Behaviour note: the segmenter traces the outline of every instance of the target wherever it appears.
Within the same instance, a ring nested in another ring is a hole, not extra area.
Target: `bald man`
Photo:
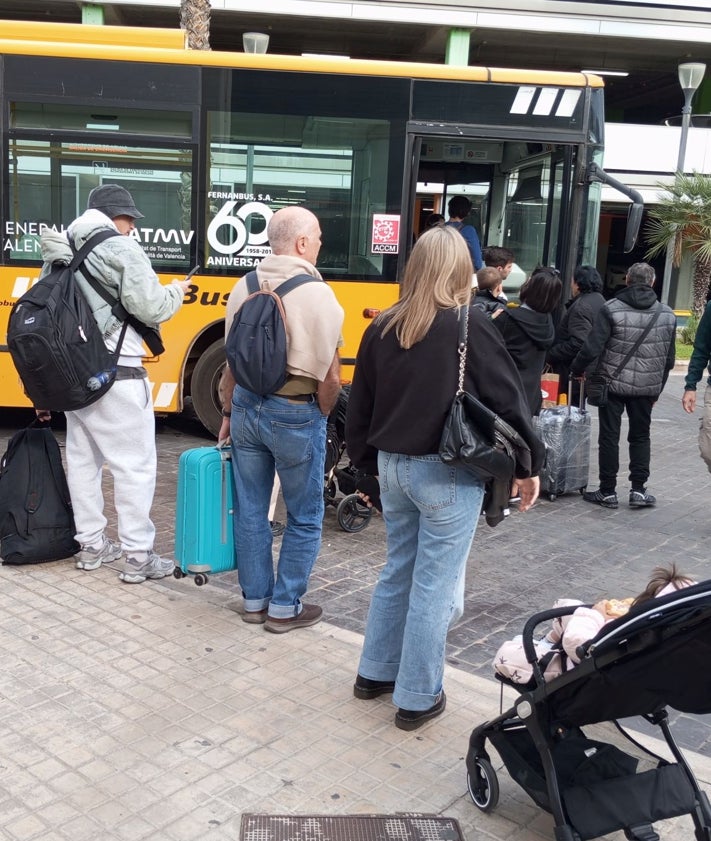
[[[304,207],[293,206],[276,211],[266,229],[272,253],[259,263],[256,272],[260,287],[272,290],[296,275],[310,274],[315,280],[300,285],[283,297],[287,337],[287,381],[275,394],[259,395],[237,384],[226,365],[219,392],[223,395],[223,421],[218,439],[230,437],[236,489],[234,512],[235,542],[239,581],[244,601],[243,621],[263,625],[267,632],[282,633],[316,624],[322,617],[322,607],[302,602],[320,546],[324,504],[323,493],[327,416],[335,404],[340,388],[340,365],[338,353],[344,314],[332,291],[315,267],[321,244],[321,230],[317,217]],[[280,481],[287,517],[275,573],[268,509],[276,472]],[[247,284],[239,280],[228,298],[225,327],[227,336],[235,315],[247,296]]]

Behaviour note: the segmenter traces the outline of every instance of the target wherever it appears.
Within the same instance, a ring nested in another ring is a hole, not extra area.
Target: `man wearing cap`
[[[140,334],[129,323],[121,346],[116,382],[98,401],[81,409],[66,412],[66,447],[67,475],[80,551],[76,556],[76,568],[90,571],[125,557],[119,579],[129,584],[171,575],[174,563],[154,553],[155,528],[150,518],[156,478],[155,425],[151,392],[142,360],[146,354]],[[56,262],[67,264],[73,259],[69,238],[78,250],[97,233],[111,228],[121,234],[101,241],[87,256],[84,266],[135,319],[152,328],[171,318],[181,306],[190,281],[176,281],[163,287],[138,241],[130,236],[136,219],[143,218],[130,193],[120,185],[104,184],[90,191],[87,210],[70,224],[66,233],[45,229],[40,242],[44,264],[41,275],[47,274]],[[115,350],[122,324],[112,313],[112,308],[77,271],[77,281],[91,307],[109,350]],[[102,489],[102,469],[105,462],[112,474],[120,544],[109,539],[104,532],[107,524]],[[38,410],[39,417],[48,417],[46,410]]]

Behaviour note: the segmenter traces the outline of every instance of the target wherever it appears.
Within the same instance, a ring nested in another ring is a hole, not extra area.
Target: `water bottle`
[[[89,390],[96,391],[109,382],[116,370],[115,368],[105,371],[99,372],[89,378],[86,385]]]

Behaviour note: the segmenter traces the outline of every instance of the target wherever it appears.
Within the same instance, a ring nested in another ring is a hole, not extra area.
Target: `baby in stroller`
[[[642,592],[634,598],[614,599],[604,599],[591,606],[574,599],[559,599],[554,603],[553,608],[577,606],[571,614],[556,618],[546,635],[534,645],[545,681],[549,681],[580,662],[579,647],[596,636],[605,625],[625,614],[632,608],[654,598],[664,596],[695,583],[692,579],[678,572],[676,565],[672,564],[668,567],[658,567],[653,570],[651,578]],[[503,643],[497,652],[493,662],[496,674],[516,684],[527,684],[533,677],[532,665],[527,661],[523,646],[522,635]]]
[[[646,588],[631,604],[599,603],[593,607],[574,603],[537,613],[528,619],[514,651],[532,678],[505,676],[497,664],[497,678],[518,692],[512,707],[473,729],[466,758],[468,791],[475,805],[485,813],[496,807],[500,785],[486,744],[492,744],[507,771],[539,807],[553,815],[555,841],[587,841],[621,829],[630,841],[660,841],[653,822],[684,815],[691,816],[695,841],[711,841],[711,805],[673,736],[668,709],[697,716],[711,714],[711,672],[692,670],[691,664],[705,661],[711,646],[711,581],[695,583],[672,566],[656,568]],[[659,729],[665,744],[645,745],[628,731],[635,717]],[[557,646],[558,675],[549,674],[544,661]],[[559,618],[543,640],[535,644],[536,628]],[[575,637],[574,615],[586,620]]]

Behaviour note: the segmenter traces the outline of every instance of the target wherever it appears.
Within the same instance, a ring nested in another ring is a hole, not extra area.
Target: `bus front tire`
[[[225,362],[224,340],[219,339],[205,349],[197,361],[191,379],[191,394],[193,406],[199,420],[212,435],[217,436],[222,422],[221,407],[219,392],[219,385]]]

